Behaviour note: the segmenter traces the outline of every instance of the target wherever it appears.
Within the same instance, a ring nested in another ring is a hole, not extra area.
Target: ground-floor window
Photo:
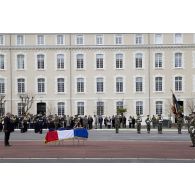
[[[162,113],[163,102],[161,101],[156,101],[156,113],[157,115],[161,115]]]
[[[104,102],[97,102],[97,115],[99,116],[104,115]]]
[[[58,102],[58,106],[57,104],[58,108],[58,115],[64,115],[65,113],[65,103],[63,102]]]
[[[77,102],[77,114],[80,115],[84,115],[84,102]]]
[[[137,114],[142,115],[143,115],[143,102],[141,101],[136,101],[136,114],[139,115]]]
[[[20,116],[24,114],[24,103],[18,103],[18,116]]]

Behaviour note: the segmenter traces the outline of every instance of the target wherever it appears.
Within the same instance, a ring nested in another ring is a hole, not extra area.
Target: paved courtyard
[[[181,135],[177,134],[177,129],[168,129],[164,130],[163,134],[158,134],[156,130],[152,128],[151,134],[147,134],[145,129],[140,135],[136,133],[135,129],[120,130],[117,135],[114,130],[89,130],[89,139],[83,144],[82,140],[78,143],[77,141],[73,144],[72,140],[67,140],[60,144],[52,143],[45,144],[44,139],[46,132],[45,130],[43,134],[35,134],[32,130],[22,134],[18,131],[13,132],[10,139],[11,147],[4,147],[3,142],[4,133],[0,132],[0,162],[77,162],[149,162],[195,162],[195,148],[191,147],[190,137],[187,131],[184,129]]]

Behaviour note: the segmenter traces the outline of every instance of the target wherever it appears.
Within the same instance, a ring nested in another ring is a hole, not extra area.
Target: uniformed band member
[[[162,134],[162,126],[163,120],[161,115],[158,115],[157,123],[158,125],[158,134]]]
[[[150,123],[151,125],[151,121],[148,114],[147,117],[145,121],[147,129],[147,133],[150,133],[151,126]]]
[[[137,133],[140,134],[141,132],[141,124],[142,120],[139,114],[137,114],[137,120],[136,118],[137,128]]]
[[[181,130],[183,125],[183,117],[181,113],[178,113],[177,120],[178,134],[181,134]]]

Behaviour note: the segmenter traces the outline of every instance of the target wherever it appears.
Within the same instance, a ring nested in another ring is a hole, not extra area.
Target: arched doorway
[[[42,102],[38,103],[37,104],[37,114],[41,114],[39,113],[43,114],[46,113],[46,103]]]

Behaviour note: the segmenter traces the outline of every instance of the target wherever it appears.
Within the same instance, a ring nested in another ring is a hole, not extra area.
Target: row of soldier
[[[16,129],[21,129],[22,134],[23,133],[25,132],[29,129],[35,129],[36,134],[38,132],[42,133],[42,129],[56,129],[61,127],[66,128],[82,127],[90,129],[95,128],[95,129],[110,128],[115,128],[116,126],[116,115],[112,115],[114,116],[110,117],[105,116],[103,119],[103,116],[98,116],[94,115],[94,117],[90,116],[78,117],[76,114],[73,118],[73,116],[66,115],[60,116],[56,115],[48,115],[48,116],[40,114],[36,115],[29,114],[23,116],[11,115],[11,119],[13,126],[13,130]],[[125,116],[119,115],[118,126],[120,128],[126,128],[126,126],[127,120]],[[135,124],[137,123],[137,119],[131,116],[130,116],[128,120],[129,124],[129,128],[135,128]],[[3,127],[3,117],[0,117],[0,131],[2,131]]]
[[[53,115],[48,115],[48,116],[40,114],[36,115],[29,114],[23,116],[11,115],[11,120],[13,123],[13,128],[16,129],[22,129],[22,132],[26,132],[28,128],[29,129],[35,129],[37,124],[40,123],[42,126],[42,128],[54,128],[56,129],[60,127],[68,127],[73,128],[76,126],[81,126],[90,129],[94,128],[97,129],[99,128],[102,129],[104,124],[104,128],[115,128],[116,118],[115,114],[111,117],[109,117],[105,116],[104,118],[101,116],[86,116],[82,117],[65,115],[59,116],[57,114]],[[161,114],[156,117],[153,115],[151,119],[149,115],[147,115],[147,117],[145,121],[148,132],[150,132],[151,124],[153,128],[158,128],[160,133],[161,132],[162,124],[163,120]],[[182,115],[178,115],[177,117],[178,133],[181,133],[181,127],[182,127],[184,123],[186,123],[188,127],[188,131],[189,131],[190,121],[193,115],[195,114],[191,114],[191,115],[184,117]],[[135,124],[137,124],[137,129],[141,128],[141,124],[142,120],[140,115],[137,115],[137,117],[130,116],[128,120],[129,126],[129,128],[135,128]],[[124,116],[119,115],[119,125],[118,123],[119,128],[126,128],[127,118]],[[3,117],[0,117],[0,131],[2,130],[3,126]]]
[[[23,133],[27,132],[28,129],[34,129],[35,131],[35,133],[42,133],[42,129],[57,129],[63,127],[63,128],[67,128],[82,127],[80,126],[90,129],[94,128],[93,127],[93,117],[92,117],[89,115],[88,117],[86,116],[82,118],[77,116],[74,117],[72,116],[67,115],[59,116],[57,114],[53,115],[48,115],[48,116],[40,114],[36,115],[29,114],[27,115],[19,116],[15,115],[11,115],[10,119],[12,126],[13,132],[15,128],[16,129],[21,129],[21,133]],[[3,127],[4,120],[4,116],[2,117],[0,117],[0,131],[2,131]]]

